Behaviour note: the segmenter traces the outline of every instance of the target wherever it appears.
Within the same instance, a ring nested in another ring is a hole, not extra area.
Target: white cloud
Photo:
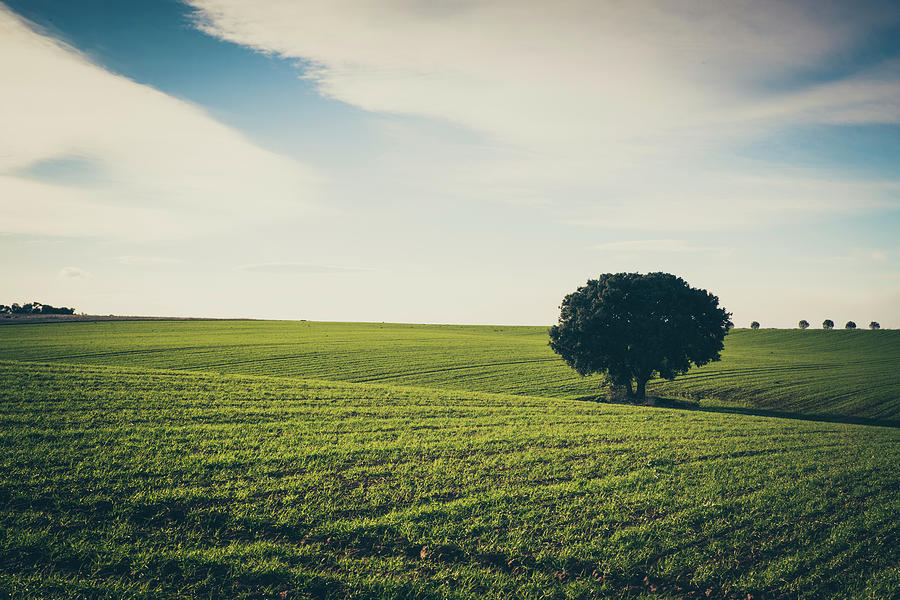
[[[819,181],[820,173],[800,173],[772,178],[766,166],[733,159],[722,148],[797,123],[900,123],[900,92],[895,71],[888,63],[837,82],[775,92],[785,82],[826,65],[834,56],[849,52],[872,27],[900,23],[900,12],[889,3],[856,4],[764,1],[754,3],[689,0],[665,4],[649,0],[552,2],[512,0],[454,3],[385,0],[314,2],[275,0],[185,0],[197,9],[198,26],[209,34],[256,49],[305,61],[307,75],[323,94],[374,112],[423,116],[460,124],[512,149],[512,157],[472,167],[469,181],[454,183],[483,197],[509,203],[507,187],[523,188],[522,198],[542,198],[594,225],[667,229],[752,225],[811,212],[861,210],[897,203],[897,199],[852,181]],[[591,199],[586,209],[569,202],[573,187],[576,195]]]
[[[63,280],[70,279],[86,279],[91,277],[91,274],[78,267],[68,266],[61,269],[57,274],[57,278]]]
[[[199,12],[199,26],[208,33],[249,47],[311,62],[309,74],[326,94],[373,111],[441,117],[510,139],[571,143],[572,138],[621,140],[707,122],[747,103],[747,85],[788,77],[847,48],[871,26],[900,21],[900,13],[886,5],[879,11],[859,7],[823,6],[819,3],[685,1],[663,5],[651,0],[627,2],[555,2],[508,0],[460,4],[440,9],[426,2],[367,1],[297,2],[278,0],[188,0]],[[832,104],[853,104],[878,98],[897,107],[896,86],[879,86],[877,77],[863,85],[846,85],[841,98],[832,98]]]
[[[267,52],[303,59],[314,65],[308,73],[324,93],[369,110],[440,117],[511,139],[570,144],[573,137],[601,141],[600,134],[618,140],[701,123],[743,99],[743,85],[782,77],[809,66],[848,45],[877,18],[890,21],[892,12],[875,16],[865,11],[782,2],[730,3],[695,1],[662,4],[650,0],[627,2],[554,2],[507,0],[459,4],[441,9],[424,2],[369,1],[291,2],[280,0],[187,0],[199,10],[199,27],[213,35]]]
[[[637,229],[657,231],[730,229],[746,227],[800,224],[812,214],[839,215],[848,211],[868,211],[900,207],[900,181],[869,181],[847,180],[827,176],[811,177],[782,168],[783,175],[767,175],[749,176],[730,173],[672,173],[667,176],[667,187],[657,186],[654,176],[632,182],[627,186],[609,187],[610,198],[607,204],[581,207],[578,218],[568,221],[573,225],[622,229]]]
[[[605,243],[596,245],[594,249],[617,253],[681,253],[690,252],[728,254],[728,249],[724,248],[704,246],[699,246],[681,239],[650,239],[646,240],[635,240]]]
[[[353,273],[372,271],[369,268],[326,265],[292,262],[270,262],[272,263],[249,264],[236,267],[238,270],[262,273],[277,274],[330,274]]]
[[[804,262],[828,265],[845,265],[876,264],[888,262],[889,254],[883,250],[855,248],[849,253],[842,255],[808,257],[804,259]]]
[[[120,256],[115,259],[118,264],[139,266],[144,265],[157,265],[178,264],[184,262],[182,259],[176,258],[159,257],[153,256],[140,256],[127,255],[123,256]]]
[[[317,175],[300,163],[256,146],[239,133],[215,121],[197,107],[100,68],[73,49],[40,33],[0,4],[0,80],[4,81],[0,104],[0,201],[4,214],[0,227],[4,232],[122,238],[160,238],[231,229],[243,224],[312,213]],[[74,185],[30,175],[27,169],[39,164],[70,159],[97,167],[95,180]]]
[[[900,124],[900,60],[891,60],[844,79],[815,85],[803,90],[762,101],[726,117],[743,121],[761,121],[779,119],[827,124]]]

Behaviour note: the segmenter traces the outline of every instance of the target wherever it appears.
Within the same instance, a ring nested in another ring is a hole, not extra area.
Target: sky
[[[667,271],[717,295],[738,326],[794,327],[800,319],[900,328],[900,3],[892,1],[619,1],[251,0],[0,0],[0,303],[39,301],[92,314],[231,317],[351,321],[550,325],[564,295],[601,273]]]

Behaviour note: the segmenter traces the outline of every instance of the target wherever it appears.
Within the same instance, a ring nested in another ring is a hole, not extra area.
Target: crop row
[[[572,398],[604,397],[606,390],[602,377],[580,378],[548,348],[546,330],[536,327],[429,326],[295,322],[150,322],[109,322],[6,326],[0,329],[0,359],[95,364],[361,382],[377,382],[450,389]],[[722,361],[692,371],[672,382],[657,380],[649,386],[650,393],[696,400],[707,406],[742,406],[790,413],[860,417],[895,422],[900,421],[900,369],[900,331],[760,331],[736,330],[727,337]]]
[[[0,362],[0,533],[0,594],[37,597],[323,597],[542,598],[551,597],[886,598],[900,585],[898,436],[897,429],[589,403],[545,398],[266,377],[227,376],[94,366]]]

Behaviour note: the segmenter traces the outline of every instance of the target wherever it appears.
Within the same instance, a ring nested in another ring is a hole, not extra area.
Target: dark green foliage
[[[689,286],[683,279],[667,273],[619,273],[601,275],[597,280],[591,280],[563,299],[558,324],[549,329],[550,347],[582,376],[598,373],[604,373],[612,383],[626,387],[630,397],[633,393],[632,382],[636,384],[636,397],[644,399],[646,383],[656,374],[670,380],[688,371],[692,365],[700,366],[719,359],[725,336],[732,325],[729,313],[718,306],[718,298],[706,291]]]
[[[74,314],[75,309],[66,307],[56,307],[38,302],[33,302],[22,305],[14,303],[10,306],[0,304],[0,314],[29,315],[37,314],[44,315],[67,315]]]
[[[855,322],[851,321],[847,321],[845,325],[845,329],[856,329],[857,326]]]
[[[808,321],[804,319],[801,319],[798,324],[798,327],[803,330],[807,329],[810,325]]]
[[[757,321],[752,321],[750,325],[750,328],[753,330],[758,330],[760,327],[760,323]]]
[[[833,329],[834,325],[834,322],[830,319],[825,319],[822,324],[823,328],[824,329],[828,330]]]
[[[880,329],[880,325],[881,324],[876,321],[871,321],[869,324],[869,328],[872,330],[876,330]]]

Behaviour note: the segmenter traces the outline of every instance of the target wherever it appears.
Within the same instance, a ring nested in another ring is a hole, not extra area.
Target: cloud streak
[[[63,280],[83,279],[87,279],[91,277],[91,274],[81,268],[72,266],[68,266],[61,269],[57,274],[57,278]]]
[[[74,49],[43,34],[0,4],[0,78],[4,83],[0,104],[0,200],[4,213],[0,229],[12,233],[133,239],[166,238],[229,230],[248,223],[307,215],[316,212],[317,174],[299,162],[258,147],[241,134],[215,121],[198,107],[104,70]],[[49,180],[42,165],[90,165],[94,176],[84,181]]]
[[[603,227],[684,229],[744,226],[768,222],[772,215],[863,210],[899,204],[896,198],[832,173],[828,182],[849,193],[839,200],[833,193],[812,193],[820,173],[797,172],[772,178],[766,165],[737,160],[730,150],[739,143],[801,124],[900,123],[900,90],[896,65],[887,62],[822,83],[784,86],[824,67],[835,55],[852,54],[871,28],[900,24],[900,12],[888,2],[860,4],[764,1],[752,3],[691,0],[662,4],[648,0],[629,2],[528,2],[505,0],[451,5],[387,0],[316,2],[186,0],[196,11],[197,26],[211,35],[264,52],[304,61],[304,76],[315,82],[322,94],[376,113],[428,117],[461,125],[510,150],[510,154],[471,171],[467,189],[490,199],[492,189],[524,188],[526,198],[539,198]],[[731,219],[720,213],[723,204],[731,208]]]
[[[727,254],[729,250],[724,248],[695,245],[687,241],[678,239],[650,239],[648,240],[636,240],[604,243],[596,245],[594,249],[617,253],[706,253]]]
[[[373,269],[358,267],[349,267],[292,262],[272,262],[270,263],[264,263],[243,265],[236,267],[238,270],[259,273],[297,275],[320,274],[343,274],[367,272]]]
[[[115,261],[120,264],[134,266],[157,265],[166,265],[179,264],[184,262],[183,259],[152,256],[142,256],[127,255],[123,256],[115,257]]]

